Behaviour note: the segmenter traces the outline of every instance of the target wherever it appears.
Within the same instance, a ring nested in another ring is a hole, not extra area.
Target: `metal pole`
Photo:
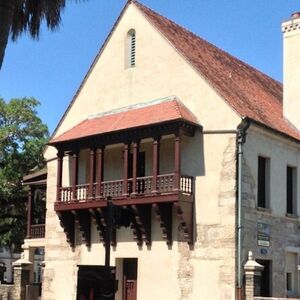
[[[107,212],[106,231],[105,250],[105,267],[109,267],[110,265],[110,258],[111,242],[112,234],[113,220],[113,216],[114,208],[111,197],[108,197],[107,200]]]
[[[237,293],[238,291],[237,297],[239,300],[243,300],[243,283],[242,260],[242,241],[243,237],[242,210],[242,167],[243,149],[243,145],[246,141],[246,132],[250,125],[249,119],[245,118],[240,125],[238,129],[237,141],[238,145],[237,153],[238,159],[238,175],[237,182],[238,186],[237,199],[238,210],[237,223],[237,233],[238,237],[237,246]]]
[[[242,206],[242,174],[242,143],[240,135],[238,138],[238,227],[237,225],[238,233],[238,244],[237,255],[238,257],[237,262],[238,276],[237,281],[238,293],[238,299],[241,300],[242,298],[242,268],[241,264],[242,258]]]

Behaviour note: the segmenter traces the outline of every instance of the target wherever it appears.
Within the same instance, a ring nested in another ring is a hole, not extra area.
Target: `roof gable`
[[[136,1],[132,1],[140,10],[145,16],[157,29],[187,60],[201,75],[241,117],[247,117],[272,129],[288,135],[300,141],[300,132],[287,120],[283,116],[283,103],[282,105],[283,91],[282,84],[259,71],[208,42],[170,20],[160,15]]]

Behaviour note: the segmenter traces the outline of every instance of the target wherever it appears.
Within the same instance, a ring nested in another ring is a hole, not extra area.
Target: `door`
[[[134,258],[123,259],[123,300],[137,300],[137,260],[138,259]]]
[[[269,260],[257,260],[257,262],[263,266],[264,266],[264,270],[262,271],[261,280],[261,292],[260,296],[265,297],[270,297],[272,296],[271,289],[271,285],[272,281],[271,280],[272,276],[271,267],[271,261]]]
[[[77,300],[115,300],[115,289],[116,285],[115,276],[115,267],[95,266],[79,266],[78,274],[77,287]]]

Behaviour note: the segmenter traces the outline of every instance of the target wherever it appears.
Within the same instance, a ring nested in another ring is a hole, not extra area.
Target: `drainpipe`
[[[237,180],[237,203],[238,207],[237,214],[237,299],[242,300],[243,298],[242,288],[243,286],[242,258],[242,241],[243,237],[242,224],[242,165],[243,149],[243,145],[246,141],[246,132],[250,125],[250,122],[248,118],[244,118],[238,127],[237,138],[237,145],[238,143],[237,152],[238,173]]]

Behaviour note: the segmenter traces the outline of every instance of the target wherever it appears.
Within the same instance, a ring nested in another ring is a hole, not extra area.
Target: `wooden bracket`
[[[86,246],[89,247],[91,246],[91,218],[90,214],[88,210],[79,210],[75,211],[72,211],[75,217],[75,220],[81,233],[82,239]]]
[[[151,245],[151,205],[132,205],[131,207],[133,214],[133,223],[134,233],[135,239],[137,240],[139,247],[144,241],[147,246]]]
[[[181,233],[183,233],[179,235],[179,240],[187,242],[191,245],[192,245],[194,241],[193,236],[193,203],[191,202],[186,202],[180,201],[182,202],[175,202],[174,204],[179,221],[179,229],[181,229]]]
[[[57,214],[60,221],[60,225],[61,225],[66,235],[67,242],[68,242],[73,249],[75,246],[75,219],[73,214],[69,211],[67,211],[58,213]]]
[[[172,245],[173,240],[172,235],[173,215],[172,213],[173,203],[164,203],[160,204],[154,203],[152,206],[156,215],[156,217],[159,222],[162,229],[162,236],[164,240],[165,240],[168,246]]]
[[[89,210],[91,214],[92,218],[96,224],[96,228],[99,234],[100,240],[100,241],[104,243],[105,237],[105,231],[106,223],[105,218],[103,212],[103,210],[99,208],[95,209],[91,209]]]

